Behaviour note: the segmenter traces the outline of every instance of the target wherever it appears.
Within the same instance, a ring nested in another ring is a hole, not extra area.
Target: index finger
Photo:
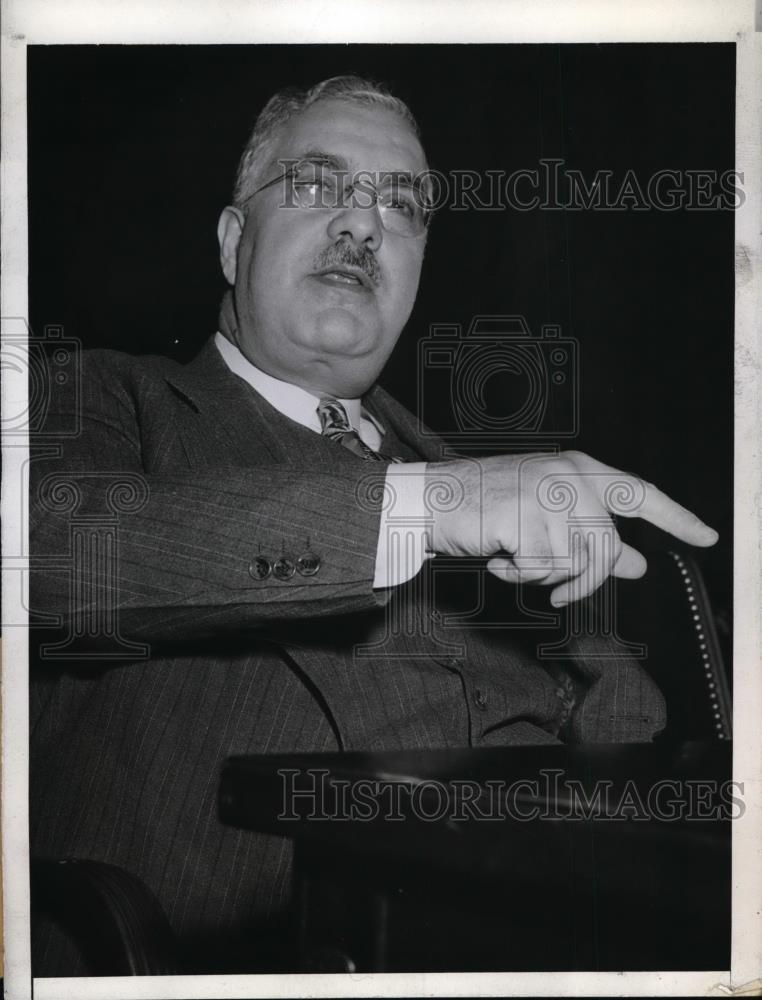
[[[691,545],[705,547],[713,545],[718,539],[718,533],[690,511],[676,502],[656,487],[640,480],[645,490],[645,499],[637,510],[629,511],[616,511],[619,515],[640,517],[677,538]]]

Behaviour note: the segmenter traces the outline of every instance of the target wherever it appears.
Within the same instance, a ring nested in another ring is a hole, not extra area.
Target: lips
[[[324,272],[323,276],[339,282],[347,282],[355,284],[361,284],[360,279],[356,276],[345,272],[332,271],[328,272]]]
[[[346,267],[329,267],[315,273],[314,276],[323,283],[358,290],[371,290],[372,286],[368,277],[361,269]]]

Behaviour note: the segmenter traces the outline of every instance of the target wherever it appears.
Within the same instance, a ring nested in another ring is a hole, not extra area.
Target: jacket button
[[[272,564],[272,572],[274,577],[279,580],[287,580],[294,576],[295,570],[294,562],[286,557],[281,557]]]
[[[307,552],[298,557],[296,564],[296,569],[302,576],[309,577],[317,574],[321,566],[321,561],[320,557],[310,552]]]
[[[487,708],[488,701],[488,697],[485,691],[480,688],[476,688],[474,691],[474,702],[477,707],[478,708],[483,711]]]
[[[270,574],[272,570],[272,566],[268,558],[261,556],[257,556],[249,565],[248,572],[253,579],[258,580],[266,579]]]

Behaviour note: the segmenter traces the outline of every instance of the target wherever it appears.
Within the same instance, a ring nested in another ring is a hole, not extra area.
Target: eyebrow
[[[305,160],[315,162],[319,162],[337,170],[348,170],[347,162],[344,158],[318,148],[312,148],[288,157],[280,157],[278,162],[285,160],[291,161],[296,160],[300,161]]]
[[[290,162],[294,160],[316,162],[323,164],[334,170],[348,172],[348,162],[345,158],[316,147],[314,147],[288,157],[279,157],[277,163],[282,164],[284,160]],[[412,186],[416,185],[416,176],[411,170],[382,170],[374,172],[379,176],[386,179],[408,182]],[[358,171],[358,173],[365,173],[365,171]]]

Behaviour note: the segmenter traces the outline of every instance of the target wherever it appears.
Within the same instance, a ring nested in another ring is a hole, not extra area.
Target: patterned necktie
[[[351,427],[344,405],[334,398],[329,396],[325,396],[320,399],[317,410],[321,425],[323,436],[339,443],[357,456],[367,460],[401,462],[401,459],[383,455],[375,451],[363,442],[356,430]]]

